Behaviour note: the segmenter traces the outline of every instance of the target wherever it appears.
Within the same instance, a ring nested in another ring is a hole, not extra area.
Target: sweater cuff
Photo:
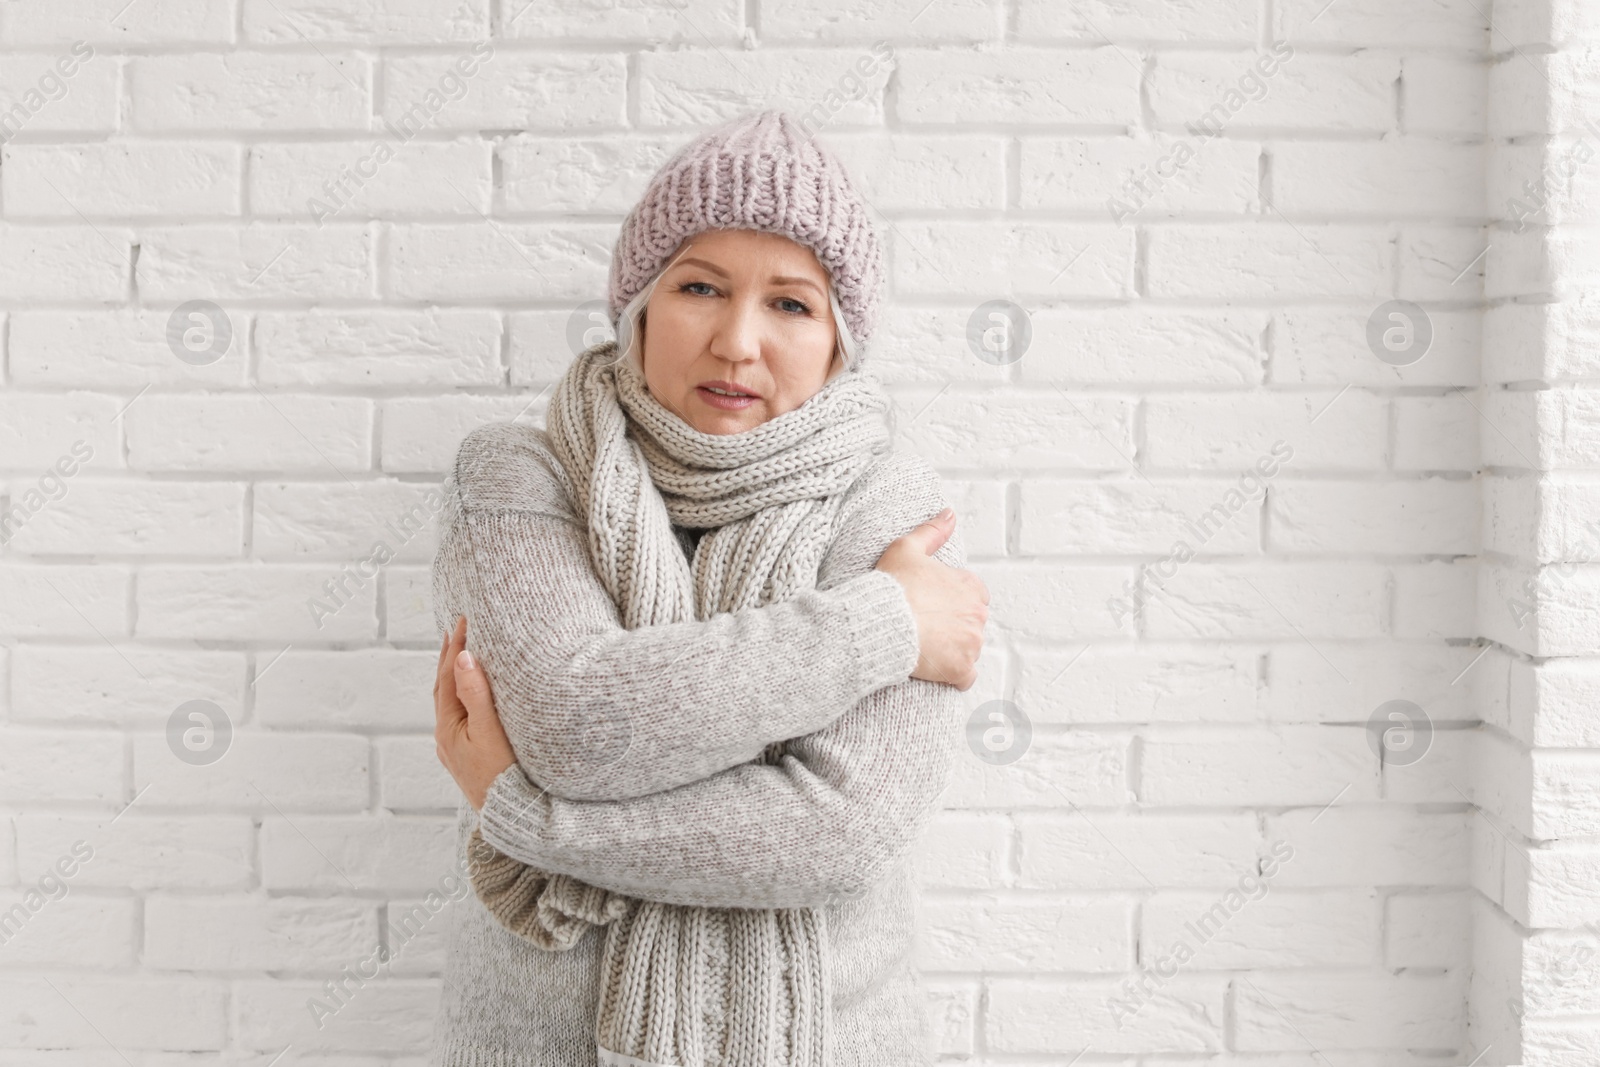
[[[852,648],[856,651],[857,691],[864,694],[908,679],[918,663],[920,644],[915,617],[901,583],[888,572],[873,569],[834,588],[844,598]]]
[[[498,775],[486,792],[483,806],[478,812],[478,829],[483,839],[498,850],[523,862],[532,862],[527,859],[530,829],[543,823],[549,800],[545,792],[530,780],[517,762],[513,762]]]

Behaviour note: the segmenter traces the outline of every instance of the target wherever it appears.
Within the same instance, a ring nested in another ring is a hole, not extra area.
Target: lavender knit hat
[[[810,249],[830,275],[842,316],[860,352],[876,325],[883,275],[882,246],[864,203],[838,158],[814,142],[791,116],[780,110],[765,110],[734,118],[698,136],[664,163],[622,225],[610,265],[608,302],[613,325],[619,324],[624,307],[661,271],[684,238],[712,229],[749,229],[781,234]]]

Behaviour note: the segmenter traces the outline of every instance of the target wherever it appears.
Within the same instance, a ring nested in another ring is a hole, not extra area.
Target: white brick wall
[[[1593,196],[1600,131],[1595,122],[1592,47],[1600,32],[1589,6],[1558,0],[1521,0],[1496,6],[1488,150],[1490,306],[1484,316],[1485,417],[1503,432],[1484,435],[1481,524],[1484,565],[1478,592],[1479,631],[1495,643],[1482,678],[1483,743],[1477,753],[1475,797],[1482,809],[1474,840],[1473,971],[1469,1034],[1474,1044],[1516,1050],[1529,1067],[1574,1067],[1600,1060],[1600,931],[1593,844],[1600,765],[1589,736],[1600,631],[1595,626],[1597,531],[1587,468],[1596,466],[1595,347],[1585,342],[1595,319],[1585,293],[1596,265]]]
[[[1577,0],[1469,0],[750,2],[313,3],[309,0],[0,3],[0,515],[19,508],[0,565],[0,907],[60,874],[0,953],[0,1067],[267,1062],[285,1047],[308,1065],[424,1064],[451,912],[424,927],[381,980],[319,1029],[306,1006],[325,982],[371,953],[447,874],[456,791],[431,748],[430,532],[406,532],[464,433],[489,419],[537,418],[603,285],[617,226],[659,162],[706,123],[758,106],[810,111],[857,176],[888,237],[890,292],[873,359],[897,398],[899,440],[941,469],[994,603],[986,670],[969,701],[1014,700],[1034,726],[1029,751],[1003,767],[965,759],[920,864],[927,930],[920,957],[948,1062],[1230,1067],[1580,1066],[1600,1062],[1599,629],[1600,547],[1594,243],[1600,159],[1564,166],[1583,142],[1600,150],[1600,18]],[[1368,315],[1393,298],[1422,304],[1434,335],[1425,358],[1397,367],[1368,347]],[[967,347],[968,317],[995,298],[1027,308],[1032,346],[1002,368]],[[1393,699],[1421,706],[1434,728],[1423,759],[1379,761],[1367,722]],[[199,299],[221,306],[233,337],[219,359],[179,358],[167,339],[174,308]],[[185,763],[175,711],[207,700],[232,730],[226,762]],[[1507,207],[1539,173],[1558,174],[1536,215]],[[329,582],[344,589],[320,625],[306,606]],[[357,573],[382,540],[393,562]]]

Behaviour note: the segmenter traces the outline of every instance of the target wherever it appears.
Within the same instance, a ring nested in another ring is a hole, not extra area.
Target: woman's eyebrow
[[[822,292],[821,288],[814,282],[808,279],[790,276],[775,276],[768,280],[773,284],[795,284],[810,287],[820,295]]]
[[[821,287],[809,279],[792,276],[775,276],[769,279],[770,284],[795,284],[808,286],[820,294],[822,293]],[[698,265],[724,278],[730,276],[724,270],[713,263],[697,257],[689,257],[676,261],[681,265]]]

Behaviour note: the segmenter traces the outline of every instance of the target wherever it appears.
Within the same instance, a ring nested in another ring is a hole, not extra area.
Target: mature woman
[[[779,111],[731,121],[693,141],[664,165],[624,224],[612,262],[609,297],[619,339],[580,352],[552,395],[545,430],[501,422],[468,434],[450,472],[434,572],[435,615],[444,634],[436,689],[438,754],[465,794],[457,832],[475,890],[454,921],[433,1062],[444,1067],[857,1067],[931,1063],[927,1021],[911,953],[918,909],[908,860],[949,776],[965,690],[973,684],[989,596],[966,562],[936,475],[919,457],[892,451],[883,389],[859,371],[881,289],[881,251],[864,206],[839,163]]]

